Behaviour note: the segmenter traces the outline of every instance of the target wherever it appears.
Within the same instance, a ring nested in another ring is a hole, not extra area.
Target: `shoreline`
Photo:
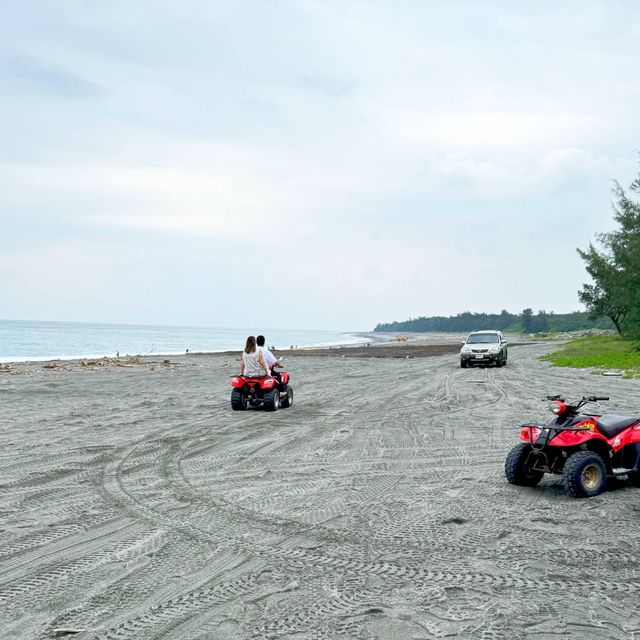
[[[403,334],[362,332],[347,335],[359,336],[363,341],[328,345],[314,345],[295,348],[273,349],[274,353],[279,357],[296,358],[302,357],[371,358],[418,358],[457,354],[460,349],[459,335],[442,333],[426,334],[407,333]],[[18,368],[32,370],[36,368],[49,369],[66,369],[80,367],[131,367],[140,366],[195,365],[189,361],[216,357],[238,357],[242,349],[234,350],[198,351],[164,353],[130,354],[115,356],[70,356],[49,358],[43,357],[16,360],[0,359],[0,372],[10,372]],[[522,340],[520,336],[510,336],[509,345],[513,347],[532,343]],[[399,341],[398,337],[407,338]]]
[[[44,364],[54,362],[72,363],[86,361],[113,360],[123,360],[133,358],[159,358],[193,356],[227,355],[239,353],[242,349],[241,345],[237,350],[222,349],[218,350],[208,350],[153,352],[141,353],[105,354],[38,356],[0,356],[0,372],[3,365],[32,364]],[[362,339],[358,341],[299,346],[293,351],[306,351],[318,349],[345,348],[357,347],[367,343],[382,343],[388,341],[378,336],[373,336],[373,332],[347,332],[343,335]],[[292,350],[284,348],[277,348],[273,351],[288,352]]]
[[[346,350],[359,349],[358,356],[363,356],[369,354],[373,357],[384,357],[380,349],[397,352],[403,348],[408,349],[423,347],[433,350],[433,346],[448,347],[441,352],[451,353],[454,346],[457,351],[467,334],[438,332],[384,332],[362,331],[342,333],[343,337],[351,337],[351,341],[344,341],[297,346],[293,349],[285,347],[280,348],[276,347],[273,351],[283,355],[344,355]],[[43,356],[0,356],[0,371],[14,365],[44,365],[48,363],[78,363],[84,361],[124,360],[133,358],[152,359],[163,359],[195,356],[199,357],[221,355],[237,355],[242,349],[241,345],[236,349],[188,350],[178,351],[174,350],[139,353],[114,353]],[[508,335],[510,345],[514,346],[539,341],[532,337],[519,334]],[[403,354],[409,357],[419,354],[414,350]],[[397,355],[385,357],[402,357]]]
[[[159,368],[197,366],[199,362],[205,362],[221,358],[232,358],[239,360],[240,351],[232,351],[183,353],[175,355],[164,354],[90,358],[78,358],[35,360],[4,363],[0,363],[0,373],[32,372],[42,370],[75,371],[115,368],[148,368],[152,370]],[[385,359],[395,358],[408,359],[458,354],[460,347],[457,343],[425,344],[378,343],[355,344],[280,350],[273,350],[276,355],[287,359],[312,358],[362,358]]]

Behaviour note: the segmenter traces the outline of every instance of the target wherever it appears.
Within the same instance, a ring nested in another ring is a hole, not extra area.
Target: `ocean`
[[[132,355],[184,355],[187,349],[191,352],[211,352],[233,350],[242,351],[247,335],[263,333],[269,346],[273,345],[277,348],[324,346],[361,343],[371,341],[366,336],[348,332],[269,329],[252,330],[246,329],[115,324],[0,320],[0,362],[77,358],[91,358]]]

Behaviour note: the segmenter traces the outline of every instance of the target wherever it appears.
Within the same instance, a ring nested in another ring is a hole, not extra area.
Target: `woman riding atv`
[[[265,361],[262,350],[257,349],[255,336],[249,336],[246,341],[245,347],[242,356],[240,376],[256,377],[271,376],[271,372]]]

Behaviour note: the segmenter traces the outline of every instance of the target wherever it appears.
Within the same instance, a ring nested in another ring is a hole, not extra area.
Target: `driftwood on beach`
[[[147,356],[135,355],[137,356],[113,357],[104,357],[96,359],[58,360],[47,362],[42,365],[42,369],[49,370],[55,370],[59,369],[68,370],[79,368],[91,369],[110,368],[114,367],[119,368],[132,368],[145,367],[153,369],[157,366],[166,367],[170,367],[185,366],[185,363],[179,363],[168,359],[158,360]]]

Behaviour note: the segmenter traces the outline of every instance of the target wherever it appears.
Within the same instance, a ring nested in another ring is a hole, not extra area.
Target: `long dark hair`
[[[245,345],[244,352],[248,354],[253,353],[256,351],[256,338],[253,336],[248,336],[247,340]]]

